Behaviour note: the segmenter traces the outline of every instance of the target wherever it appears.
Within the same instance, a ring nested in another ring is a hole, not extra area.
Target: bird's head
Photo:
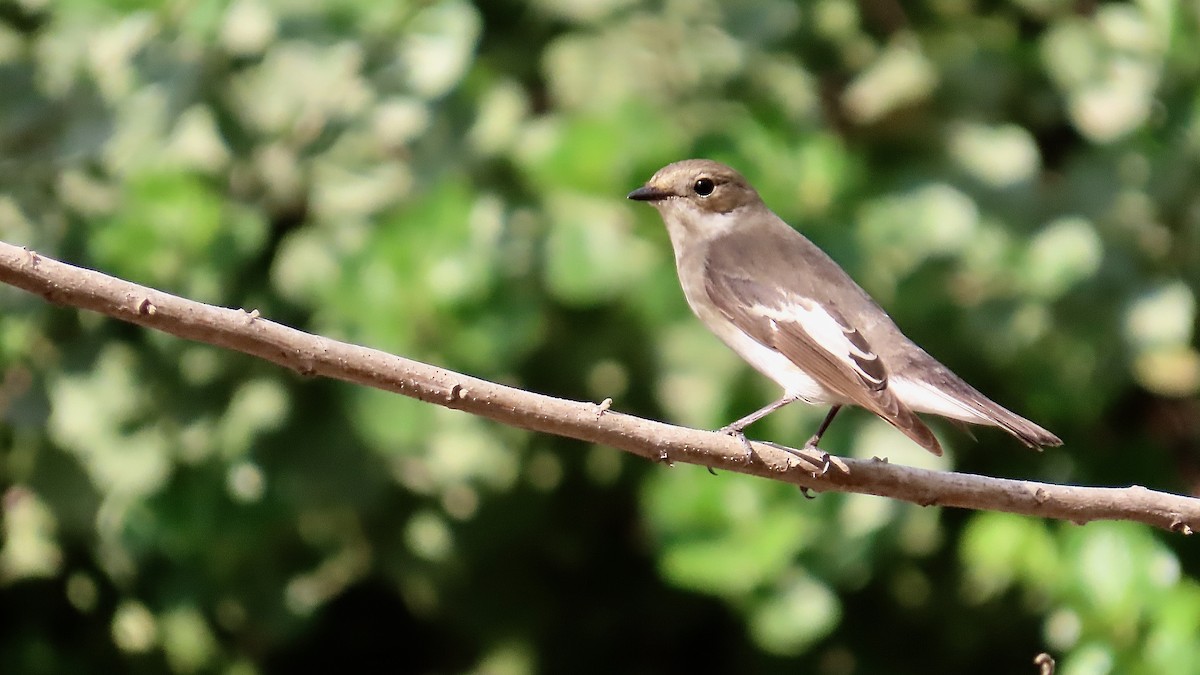
[[[727,166],[711,160],[701,159],[690,159],[669,164],[661,169],[642,187],[628,194],[629,199],[647,202],[656,207],[666,219],[672,213],[677,215],[732,214],[743,209],[759,208],[762,203],[758,194],[738,172]]]

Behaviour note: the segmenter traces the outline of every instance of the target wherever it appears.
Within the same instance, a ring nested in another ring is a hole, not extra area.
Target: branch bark
[[[1084,523],[1096,520],[1131,520],[1187,535],[1200,527],[1200,499],[1151,490],[1138,486],[1119,488],[1070,486],[919,469],[880,461],[833,457],[825,474],[817,475],[827,456],[823,453],[755,442],[749,455],[740,442],[726,435],[665,424],[613,411],[603,404],[563,400],[494,383],[368,348],[339,342],[274,323],[251,311],[206,305],[50,259],[22,247],[0,242],[0,280],[59,304],[98,312],[121,320],[262,358],[307,375],[319,375],[386,390],[530,430],[607,445],[653,460],[686,462],[787,482],[813,490],[872,494],[920,504],[998,511]]]

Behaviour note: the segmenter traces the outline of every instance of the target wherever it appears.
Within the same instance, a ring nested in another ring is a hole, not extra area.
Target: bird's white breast
[[[841,397],[828,390],[781,353],[759,342],[740,330],[721,313],[694,301],[690,294],[685,293],[693,312],[726,344],[758,371],[781,386],[787,395],[795,396],[811,404],[825,404],[846,403]]]

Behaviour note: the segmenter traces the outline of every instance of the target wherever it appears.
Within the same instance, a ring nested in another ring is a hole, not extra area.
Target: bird
[[[1055,434],[993,402],[908,338],[883,308],[826,253],[770,210],[747,180],[733,168],[709,159],[689,159],[670,164],[657,171],[643,186],[630,192],[627,198],[654,206],[666,226],[684,296],[693,313],[719,338],[751,366],[784,389],[780,399],[718,430],[747,442],[743,429],[795,400],[831,408],[805,447],[815,448],[840,409],[851,404],[872,412],[934,455],[942,455],[941,444],[917,413],[926,413],[970,424],[998,427],[1034,450],[1063,444]]]

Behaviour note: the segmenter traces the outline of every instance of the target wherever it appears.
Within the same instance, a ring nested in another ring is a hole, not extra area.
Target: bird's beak
[[[672,195],[668,192],[653,187],[648,184],[629,193],[627,198],[631,200],[652,202],[663,200]]]

